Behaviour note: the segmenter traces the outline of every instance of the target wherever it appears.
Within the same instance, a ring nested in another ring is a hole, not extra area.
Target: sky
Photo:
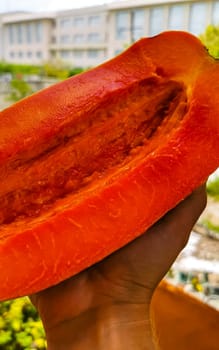
[[[82,7],[87,6],[94,6],[92,5],[107,3],[112,2],[112,0],[0,0],[0,12],[17,11],[49,11],[66,9]]]

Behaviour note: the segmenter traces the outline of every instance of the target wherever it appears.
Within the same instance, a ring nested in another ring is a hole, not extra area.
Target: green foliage
[[[63,80],[69,77],[69,68],[64,65],[63,64],[61,61],[57,60],[56,61],[50,62],[45,63],[42,68],[43,74],[44,76],[56,78],[59,80]]]
[[[11,92],[7,99],[10,101],[14,102],[18,101],[23,98],[33,93],[33,91],[29,84],[21,78],[16,78],[10,81]]]
[[[209,25],[206,29],[205,31],[200,37],[201,40],[208,50],[210,55],[217,59],[219,58],[219,27],[213,26],[214,25]]]
[[[71,68],[68,73],[69,78],[71,76],[73,76],[81,73],[85,70],[83,68],[75,67],[76,68]]]
[[[40,75],[42,71],[42,67],[38,66],[27,65],[21,64],[16,64],[8,63],[4,61],[5,62],[0,62],[0,74],[7,73],[11,73],[13,76],[17,74],[38,75]]]
[[[27,298],[21,298],[10,301],[2,302],[0,304],[0,350],[19,350],[46,349],[46,343],[44,330],[42,324],[40,320],[37,312]]]
[[[212,197],[217,200],[219,200],[219,176],[215,176],[215,177],[209,180],[208,179],[207,186],[207,191],[208,195]]]
[[[204,220],[203,221],[203,225],[205,226],[210,230],[214,232],[219,234],[219,226],[212,223],[210,220],[206,219]]]
[[[18,75],[25,76],[23,75],[28,76],[35,75],[43,77],[48,77],[55,78],[59,80],[62,80],[74,75],[78,74],[84,71],[84,69],[83,68],[75,67],[69,67],[61,61],[60,60],[56,60],[51,62],[47,62],[43,65],[41,66],[35,66],[20,64],[15,64],[4,62],[0,62],[0,76],[1,74],[10,73],[14,78]]]

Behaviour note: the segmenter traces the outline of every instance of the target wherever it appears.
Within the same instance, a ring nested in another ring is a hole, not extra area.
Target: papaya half
[[[155,37],[143,39],[115,58],[97,67],[37,93],[0,112],[0,300],[30,294],[58,283],[99,261],[143,233],[154,223],[207,179],[208,175],[219,166],[219,63],[212,58],[198,39],[185,32],[165,32]]]

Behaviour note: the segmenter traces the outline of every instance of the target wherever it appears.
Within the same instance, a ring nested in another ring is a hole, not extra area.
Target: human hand
[[[30,297],[38,310],[45,328],[49,350],[87,349],[91,350],[102,349],[150,349],[154,349],[150,328],[149,308],[153,292],[187,242],[192,228],[206,204],[206,195],[204,186],[202,186],[165,216],[145,233],[137,239],[100,262],[77,275],[55,286]]]

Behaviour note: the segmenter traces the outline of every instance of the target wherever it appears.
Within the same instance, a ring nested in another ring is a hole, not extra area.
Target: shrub
[[[217,200],[219,200],[219,176],[215,176],[213,177],[208,180],[207,187],[207,191],[208,195],[212,197]]]
[[[67,78],[69,75],[69,68],[64,65],[63,64],[61,61],[57,60],[57,61],[50,62],[46,62],[43,66],[42,68],[44,77],[45,76],[55,78],[59,80],[63,80]]]
[[[68,75],[70,77],[81,73],[85,70],[82,68],[76,67],[71,69],[70,68]]]
[[[209,25],[206,29],[204,33],[200,35],[200,38],[203,43],[207,48],[209,52],[210,55],[217,59],[219,58],[219,27],[211,25]]]
[[[219,226],[214,224],[214,223],[207,219],[204,219],[206,220],[202,220],[204,221],[202,222],[205,227],[211,231],[216,232],[214,233],[219,233]]]
[[[23,64],[14,64],[6,62],[0,62],[0,74],[3,73],[11,73],[13,76],[17,74],[37,75],[40,75],[42,72],[42,67],[38,66]]]
[[[11,89],[10,94],[7,99],[8,100],[12,102],[14,102],[18,101],[23,98],[31,94],[33,91],[29,84],[20,77],[21,78],[16,78],[10,81],[10,87]]]
[[[28,298],[21,298],[10,301],[0,302],[0,350],[28,350],[37,349],[42,350],[46,349],[46,343],[44,330],[36,309],[33,307]]]

